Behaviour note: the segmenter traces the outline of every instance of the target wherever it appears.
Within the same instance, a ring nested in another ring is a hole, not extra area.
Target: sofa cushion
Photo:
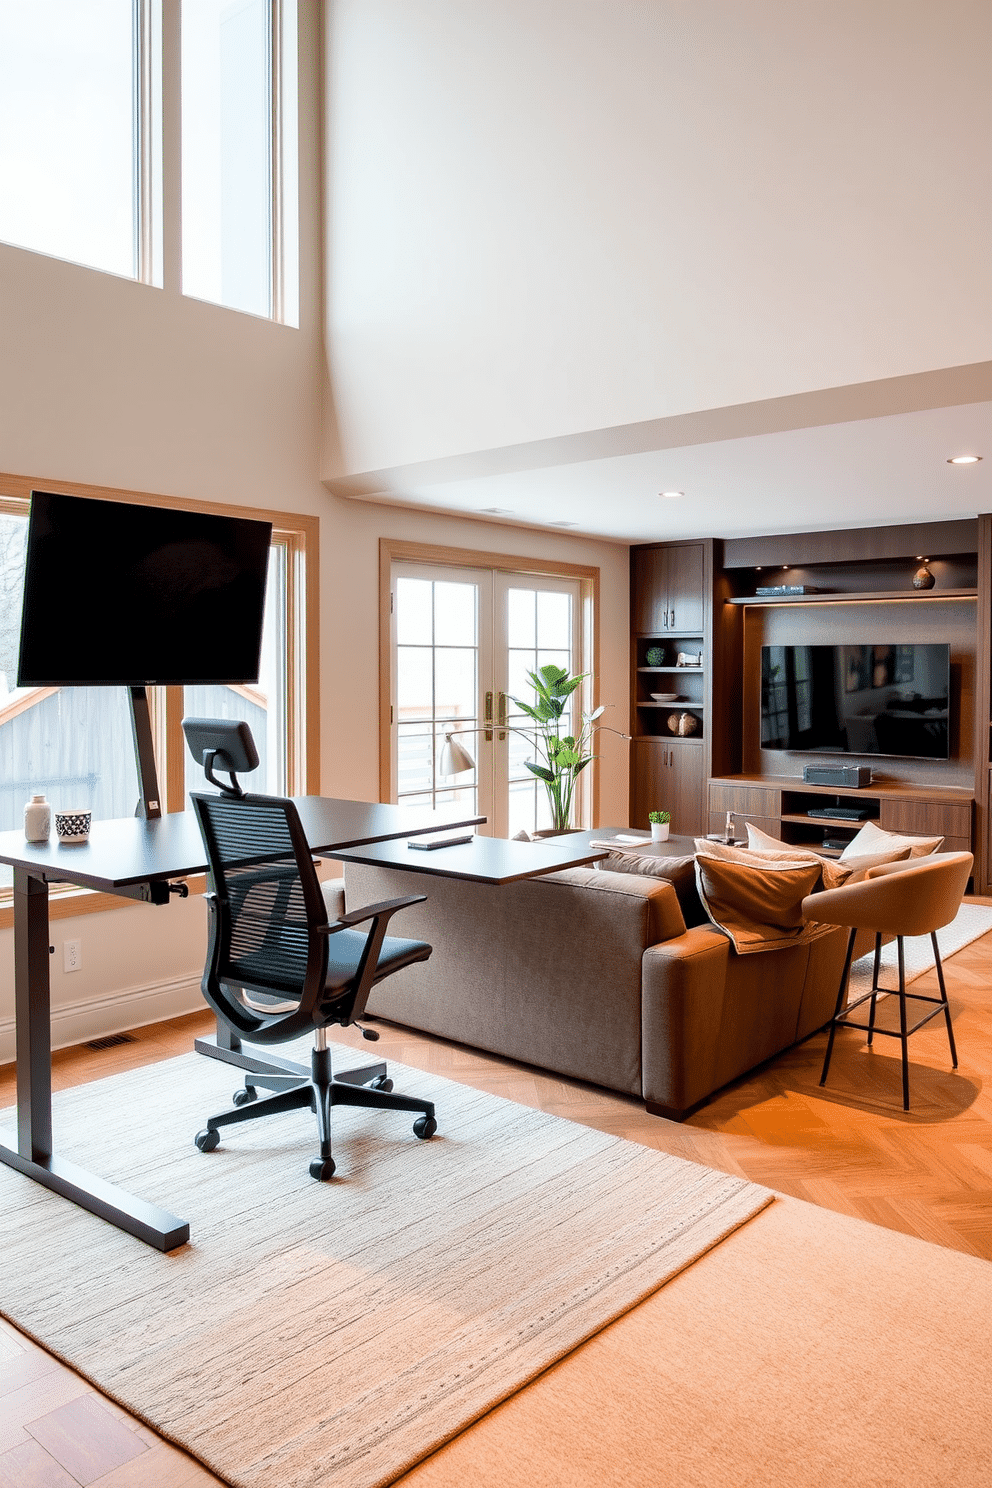
[[[694,855],[680,857],[642,854],[615,850],[595,866],[600,870],[660,879],[672,883],[687,927],[695,927],[708,923],[708,917],[699,896],[696,881]]]
[[[902,845],[903,839],[898,839],[874,852],[836,859],[816,853],[812,848],[790,846],[747,823],[748,839],[748,850],[769,858],[779,857],[793,861],[819,861],[823,866],[822,888],[830,889],[861,881],[870,868],[910,857],[910,847]]]
[[[908,856],[912,858],[926,856],[938,850],[944,841],[943,836],[929,837],[890,833],[880,828],[876,823],[870,821],[865,824],[842,852],[840,861],[844,862],[884,852],[898,852],[904,848],[908,849]],[[884,861],[896,861],[894,857]]]
[[[802,902],[822,880],[823,865],[819,860],[799,862],[777,857],[761,857],[748,850],[745,862],[715,850],[722,845],[699,840],[696,844],[696,877],[701,899],[713,924],[727,934],[739,955],[789,947],[811,937],[812,929],[803,918]]]

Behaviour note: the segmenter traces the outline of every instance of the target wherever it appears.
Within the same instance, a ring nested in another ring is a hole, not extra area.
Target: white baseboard
[[[52,1009],[52,1048],[63,1048],[203,1009],[205,1005],[200,989],[200,977],[199,973],[187,977],[162,981]],[[15,1057],[15,1024],[13,1018],[2,1018],[0,1022],[0,1063],[12,1062]]]

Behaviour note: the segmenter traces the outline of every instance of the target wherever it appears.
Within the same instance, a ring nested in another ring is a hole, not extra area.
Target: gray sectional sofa
[[[430,961],[395,974],[374,990],[367,1008],[371,1015],[641,1098],[652,1113],[679,1120],[727,1082],[823,1026],[833,1013],[846,947],[846,932],[838,927],[819,927],[805,944],[739,957],[725,935],[706,925],[687,926],[673,886],[658,879],[585,867],[496,887],[349,862],[344,883],[349,908],[417,892],[429,898],[398,916],[393,933],[424,939],[435,947]],[[336,890],[326,887],[332,909]]]

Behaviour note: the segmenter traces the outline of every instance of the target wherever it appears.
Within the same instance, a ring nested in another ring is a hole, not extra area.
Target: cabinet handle
[[[675,612],[674,608],[670,611],[671,621],[671,628],[674,629],[676,624]]]
[[[663,613],[663,628],[668,628],[668,613],[667,608]]]

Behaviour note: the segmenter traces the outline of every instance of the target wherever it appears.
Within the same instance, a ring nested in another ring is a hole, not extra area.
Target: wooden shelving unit
[[[854,592],[839,591],[805,595],[737,596],[729,598],[726,603],[738,606],[841,604],[848,603],[887,602],[907,600],[920,600],[925,601],[976,598],[978,594],[977,587],[921,590],[911,589],[884,591],[875,590]]]

